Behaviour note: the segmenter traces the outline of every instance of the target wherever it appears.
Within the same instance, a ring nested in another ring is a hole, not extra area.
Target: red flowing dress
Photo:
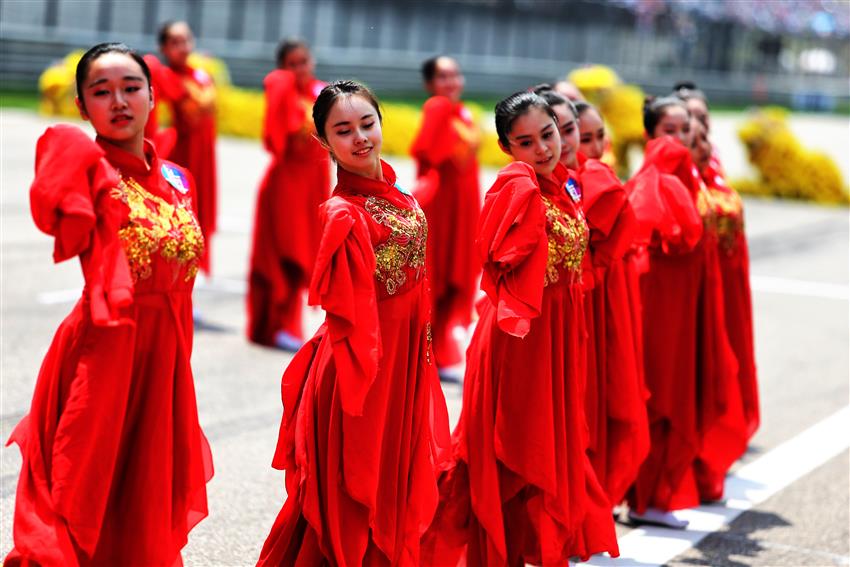
[[[4,565],[38,564],[44,567],[111,565],[168,567],[181,564],[180,552],[192,527],[207,515],[206,484],[213,474],[209,446],[199,426],[190,359],[193,335],[191,290],[205,243],[192,209],[191,177],[173,164],[159,160],[151,143],[146,142],[147,163],[107,142],[94,142],[74,126],[50,127],[37,144],[36,177],[31,189],[32,214],[38,227],[55,238],[54,258],[57,262],[79,256],[86,284],[81,298],[60,326],[42,364],[29,414],[16,426],[9,441],[19,444],[24,459],[17,489],[14,520],[14,547]]]
[[[330,162],[328,153],[313,136],[315,129],[312,122],[312,106],[325,83],[313,80],[304,91],[297,90],[294,74],[286,70],[274,70],[264,80],[267,106],[264,125],[264,146],[273,157],[259,190],[255,217],[247,296],[248,323],[247,328],[249,340],[260,344],[273,345],[277,331],[285,331],[298,338],[303,336],[302,323],[303,295],[310,281],[322,231],[318,213],[320,204],[328,198],[330,190]]]
[[[473,244],[480,207],[479,169],[475,154],[480,136],[471,114],[460,102],[455,103],[443,96],[434,96],[425,103],[422,113],[422,124],[411,148],[411,154],[417,162],[417,177],[435,176],[435,181],[423,185],[431,190],[416,193],[429,223],[428,261],[434,311],[434,349],[438,368],[453,366],[463,361],[463,356],[452,334],[454,327],[470,325],[479,269],[474,253]]]
[[[697,485],[701,458],[706,457],[714,470],[718,461],[731,464],[740,453],[740,441],[724,442],[713,446],[711,455],[705,455],[706,439],[723,414],[734,410],[735,400],[729,397],[730,386],[736,378],[737,362],[727,337],[717,250],[717,235],[710,209],[705,206],[705,192],[687,149],[673,137],[665,136],[648,142],[643,167],[627,186],[639,222],[649,227],[648,270],[640,277],[643,310],[644,366],[646,384],[651,394],[647,406],[650,423],[651,449],[629,496],[629,505],[641,514],[649,506],[666,511],[696,506],[709,494]]]
[[[160,64],[156,64],[151,68],[153,85],[157,104],[167,104],[172,112],[173,125],[176,135],[171,151],[164,157],[189,170],[195,179],[197,196],[196,203],[197,216],[207,244],[201,266],[205,272],[210,273],[211,238],[216,230],[217,208],[217,192],[215,88],[211,77],[205,71],[187,66],[182,69],[176,69]],[[170,137],[163,134],[156,134],[156,143],[161,144]],[[146,135],[150,137],[152,126],[147,126]],[[152,112],[149,121],[156,120],[156,114]]]
[[[712,209],[718,240],[718,261],[722,283],[727,336],[738,363],[738,379],[730,384],[728,410],[718,419],[718,423],[709,433],[696,470],[697,480],[702,497],[706,499],[718,499],[722,497],[723,481],[732,462],[741,456],[760,423],[759,399],[755,363],[748,249],[744,228],[743,203],[737,192],[726,183],[718,162],[714,158],[711,163],[701,174],[707,188],[706,205]],[[722,453],[716,447],[727,448]]]
[[[331,198],[321,208],[323,233],[310,287],[310,304],[323,306],[328,317],[318,332],[296,355],[282,377],[283,420],[273,466],[286,471],[287,498],[263,546],[258,565],[419,566],[420,538],[430,523],[438,501],[437,468],[449,455],[448,413],[431,355],[430,304],[425,268],[427,223],[414,198],[395,185],[396,174],[382,161],[384,181],[372,180],[338,168],[338,184]]]
[[[643,359],[639,357],[637,331],[640,322],[632,314],[641,307],[631,303],[639,298],[630,293],[629,280],[633,262],[625,255],[630,251],[636,235],[636,219],[624,188],[610,167],[598,160],[585,158],[580,153],[580,168],[578,172],[582,196],[582,205],[590,230],[589,254],[594,269],[583,277],[592,279],[593,287],[585,297],[588,320],[588,354],[587,417],[590,434],[589,455],[595,471],[613,505],[622,502],[649,450],[649,430],[646,406],[648,396],[640,369]]]
[[[516,161],[502,169],[486,197],[475,244],[484,265],[482,288],[488,296],[479,303],[480,317],[468,350],[462,413],[453,437],[455,465],[440,478],[440,508],[424,543],[423,565],[455,565],[464,554],[467,566],[523,565],[567,565],[569,558],[607,551],[616,556],[618,551],[610,503],[598,481],[587,456],[588,434],[585,413],[585,330],[583,306],[582,267],[589,234],[580,206],[565,190],[568,171],[560,164],[553,173],[557,181],[537,177],[530,165]]]

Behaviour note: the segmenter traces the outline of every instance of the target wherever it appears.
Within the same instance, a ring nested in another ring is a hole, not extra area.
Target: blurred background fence
[[[781,1],[691,2],[683,0],[489,0],[424,1],[390,0],[0,0],[0,80],[4,89],[34,89],[43,69],[72,50],[106,40],[121,40],[143,51],[156,51],[156,28],[165,20],[185,18],[196,32],[198,47],[225,60],[235,85],[257,88],[272,65],[275,47],[281,37],[297,35],[311,42],[317,59],[317,75],[322,78],[353,77],[363,80],[384,95],[422,92],[418,68],[423,59],[437,53],[452,54],[463,64],[469,95],[497,97],[537,82],[554,80],[589,61],[614,67],[626,82],[635,83],[651,93],[667,92],[677,79],[694,79],[717,104],[779,103],[801,108],[830,110],[850,106],[850,20],[850,4],[845,0],[785,0]]]

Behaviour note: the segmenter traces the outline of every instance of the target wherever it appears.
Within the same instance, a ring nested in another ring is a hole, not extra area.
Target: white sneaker
[[[673,512],[667,512],[654,508],[650,507],[642,514],[630,510],[628,515],[630,520],[637,524],[648,524],[661,526],[679,530],[686,529],[690,521],[677,518]]]
[[[277,331],[274,336],[274,343],[276,347],[282,350],[292,352],[297,352],[303,345],[303,341],[297,337],[285,331]]]

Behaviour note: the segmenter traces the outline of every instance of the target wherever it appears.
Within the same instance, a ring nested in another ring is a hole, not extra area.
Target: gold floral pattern
[[[582,213],[578,210],[578,217],[571,216],[548,198],[543,196],[547,224],[548,248],[547,269],[544,282],[545,286],[558,282],[560,278],[560,269],[564,269],[575,274],[580,274],[581,266],[588,244],[589,230]]]
[[[426,348],[426,361],[429,366],[431,365],[431,354],[433,341],[432,328],[431,323],[427,321],[426,326],[426,339],[427,343]]]
[[[122,176],[118,186],[112,189],[111,196],[127,205],[129,212],[129,221],[118,233],[124,247],[134,281],[145,279],[151,276],[153,255],[157,253],[166,261],[175,262],[181,267],[187,267],[185,281],[189,281],[197,274],[204,247],[204,241],[200,227],[196,218],[185,202],[179,201],[176,205],[150,193],[132,178]]]
[[[710,190],[712,202],[716,215],[716,222],[720,246],[722,250],[728,253],[732,253],[736,247],[739,234],[744,230],[743,205],[741,198],[735,191],[729,192],[715,189]]]
[[[399,208],[383,198],[371,196],[366,199],[365,209],[376,222],[389,228],[391,232],[387,240],[376,247],[375,252],[377,265],[375,275],[378,280],[384,284],[388,294],[393,295],[407,282],[406,268],[414,270],[417,279],[423,274],[425,263],[427,232],[427,224],[424,213],[418,206],[413,209]]]

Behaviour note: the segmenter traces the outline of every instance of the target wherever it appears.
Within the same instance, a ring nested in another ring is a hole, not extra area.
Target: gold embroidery
[[[544,282],[545,287],[560,280],[559,268],[563,268],[574,273],[580,273],[582,261],[587,248],[589,236],[589,230],[580,209],[578,218],[573,218],[546,197],[542,195],[547,222],[548,248],[547,269]]]
[[[376,278],[384,284],[388,293],[393,296],[407,280],[404,267],[416,270],[416,275],[418,279],[425,264],[427,225],[424,214],[420,208],[404,209],[396,206],[384,199],[372,196],[367,198],[365,208],[375,221],[389,228],[391,232],[387,240],[375,248],[376,262]]]
[[[426,351],[426,360],[428,365],[431,366],[431,353],[433,340],[432,331],[432,327],[430,322],[426,322],[426,338],[427,342]]]
[[[122,176],[118,186],[112,189],[111,196],[125,203],[129,209],[129,223],[118,231],[135,281],[148,278],[152,273],[152,255],[158,252],[166,261],[176,261],[179,265],[187,267],[185,281],[191,280],[197,273],[204,246],[204,241],[200,227],[194,215],[188,210],[183,202],[173,205],[149,192],[131,178]]]
[[[715,189],[711,189],[711,197],[717,219],[716,224],[719,237],[720,247],[729,254],[735,249],[739,233],[743,231],[744,227],[743,216],[743,204],[739,195],[735,192],[728,192]]]

